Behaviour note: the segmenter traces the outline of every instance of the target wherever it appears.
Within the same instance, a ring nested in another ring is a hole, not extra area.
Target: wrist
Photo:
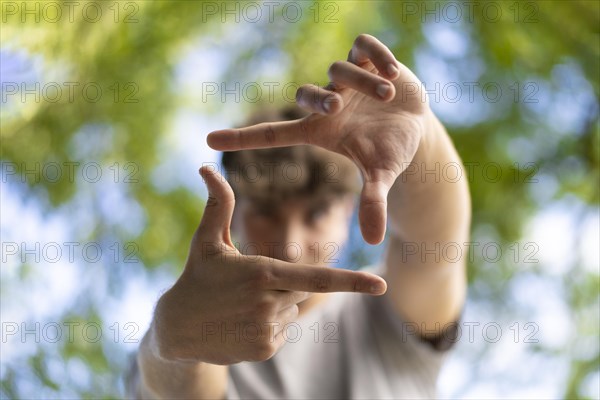
[[[416,154],[412,161],[414,163],[429,163],[438,160],[442,154],[448,150],[448,142],[443,139],[448,136],[445,129],[431,108],[429,106],[422,117],[423,123],[423,129],[421,139]]]
[[[223,366],[214,365],[198,361],[188,361],[163,357],[160,343],[156,334],[156,325],[154,320],[142,341],[138,352],[137,359],[139,370],[139,390],[143,398],[188,397],[194,397],[221,398],[225,388],[227,368]]]
[[[440,173],[451,163],[462,169],[462,165],[454,147],[445,129],[432,110],[428,107],[425,113],[419,117],[422,128],[420,141],[413,159],[406,165],[404,171],[397,179],[391,190],[401,191],[406,195],[413,191],[420,192],[429,188],[433,188],[436,184],[440,182]]]

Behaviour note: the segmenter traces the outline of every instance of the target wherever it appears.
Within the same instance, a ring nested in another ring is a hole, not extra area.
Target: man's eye
[[[308,221],[312,222],[316,222],[317,221],[325,216],[329,208],[325,207],[320,207],[310,211],[308,215]]]
[[[254,210],[254,215],[259,217],[268,218],[272,218],[274,215],[273,210],[268,208],[269,207],[259,207]]]

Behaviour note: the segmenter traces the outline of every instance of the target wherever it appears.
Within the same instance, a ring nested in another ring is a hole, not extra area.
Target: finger
[[[279,327],[279,332],[274,335],[273,339],[272,339],[274,344],[273,345],[274,348],[279,349],[274,353],[276,354],[282,346],[286,344],[288,340],[288,337],[286,331],[285,333],[285,329],[281,329],[281,327]]]
[[[395,88],[393,84],[387,80],[360,67],[350,62],[338,61],[331,65],[328,72],[330,80],[340,87],[348,87],[377,99],[386,101],[392,100],[395,96]]]
[[[386,230],[387,208],[387,196],[391,187],[396,179],[391,177],[389,178],[378,178],[377,180],[369,179],[365,179],[360,199],[359,214],[359,222],[362,234],[365,241],[371,244],[378,244],[382,242],[384,238]]]
[[[343,102],[342,98],[338,93],[310,84],[306,84],[299,88],[296,94],[296,101],[299,106],[313,113],[328,114],[332,115],[342,110],[343,106]]]
[[[280,305],[280,309],[284,309],[302,302],[306,300],[314,294],[309,292],[297,291],[277,290],[275,296],[277,297],[279,305]]]
[[[276,321],[280,323],[279,328],[283,327],[283,325],[287,324],[296,320],[299,314],[299,309],[298,305],[294,304],[279,311],[276,316]],[[276,331],[277,334],[277,328]]]
[[[376,275],[360,271],[354,271],[307,265],[300,265],[277,260],[271,264],[270,271],[272,277],[270,284],[274,289],[297,291],[303,291],[315,293],[334,292],[356,292],[379,295],[385,293],[387,286],[384,280],[380,277]]]
[[[233,191],[223,176],[212,167],[204,166],[198,170],[207,186],[209,195],[203,215],[197,233],[207,240],[221,241],[227,244],[231,244],[230,231],[231,221],[235,204],[235,199]]]
[[[210,147],[216,150],[225,151],[234,151],[238,150],[289,146],[308,143],[308,136],[307,120],[304,118],[298,120],[264,123],[260,124],[238,129],[228,129],[211,132],[207,138],[207,142]]]
[[[399,74],[398,63],[393,54],[387,47],[376,38],[367,34],[362,34],[357,37],[349,54],[348,59],[351,62],[360,66],[364,64],[368,61],[372,62],[379,72],[381,74],[389,79],[393,79],[397,78]]]
[[[284,330],[287,329],[287,325],[297,320],[299,314],[299,310],[298,306],[294,304],[294,305],[288,307],[284,309],[277,313],[276,320],[277,324],[274,328],[274,335],[278,334]]]

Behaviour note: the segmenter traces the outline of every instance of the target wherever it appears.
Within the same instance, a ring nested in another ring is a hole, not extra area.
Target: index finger
[[[287,263],[284,265],[273,264],[272,271],[273,277],[272,284],[276,289],[285,290],[311,292],[315,293],[336,292],[356,292],[377,295],[384,294],[387,289],[387,285],[384,279],[376,275],[367,272],[336,269],[329,267],[309,266]]]
[[[359,66],[370,60],[380,73],[388,78],[393,79],[397,77],[399,72],[397,61],[391,50],[376,38],[367,34],[361,34],[356,38],[347,60]]]
[[[306,122],[303,118],[298,120],[263,123],[247,127],[236,129],[228,129],[216,131],[209,133],[207,140],[208,145],[215,150],[226,151],[234,151],[246,149],[267,148],[289,146],[303,144],[308,144],[308,130],[305,126]]]

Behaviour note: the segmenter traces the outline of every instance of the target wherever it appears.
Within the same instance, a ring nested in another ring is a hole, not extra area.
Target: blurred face
[[[246,197],[237,198],[232,226],[233,240],[239,243],[239,249],[244,254],[266,256],[290,262],[319,265],[334,264],[339,259],[341,246],[347,240],[351,215],[354,207],[354,197],[350,195],[332,195],[324,198],[315,198],[303,197],[278,203],[258,200]]]

